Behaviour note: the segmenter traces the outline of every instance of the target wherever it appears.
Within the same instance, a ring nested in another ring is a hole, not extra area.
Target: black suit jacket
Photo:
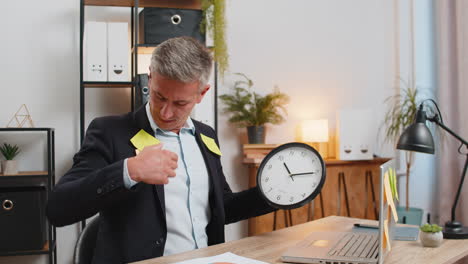
[[[153,136],[154,133],[147,118],[145,107],[141,107],[137,111],[120,116],[104,117],[93,120],[89,126],[81,149],[74,157],[73,167],[61,178],[50,195],[47,206],[47,215],[51,223],[57,226],[63,226],[78,222],[99,213],[101,218],[99,226],[93,263],[118,263],[135,261],[162,256],[167,234],[165,218],[164,186],[138,183],[129,190],[125,188],[123,180],[123,163],[124,159],[135,155],[135,149],[130,140],[141,128]],[[208,244],[211,245],[224,242],[224,225],[273,211],[261,197],[256,187],[236,194],[232,192],[224,176],[219,156],[210,151],[201,140],[200,133],[212,138],[218,143],[215,131],[210,127],[194,120],[197,142],[206,164],[199,164],[207,167],[210,180],[209,199],[211,210],[211,218],[206,230],[208,237]]]

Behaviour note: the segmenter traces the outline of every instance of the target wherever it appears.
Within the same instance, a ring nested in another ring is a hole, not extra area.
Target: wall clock
[[[315,149],[308,145],[303,143],[294,142],[282,145],[272,150],[261,162],[257,175],[257,185],[264,199],[272,206],[279,209],[292,209],[300,207],[311,201],[320,193],[326,178],[326,171],[323,159]]]

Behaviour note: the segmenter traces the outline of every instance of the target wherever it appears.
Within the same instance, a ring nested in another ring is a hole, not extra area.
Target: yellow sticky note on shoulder
[[[220,156],[222,155],[220,150],[214,139],[204,135],[200,133],[201,137],[202,140],[209,150],[214,153]]]
[[[140,151],[142,151],[145,147],[159,144],[161,142],[153,136],[146,132],[145,130],[141,129],[135,136],[130,139],[131,143]]]

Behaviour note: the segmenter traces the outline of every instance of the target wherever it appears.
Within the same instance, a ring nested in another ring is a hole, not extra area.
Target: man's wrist
[[[136,182],[139,182],[140,180],[139,169],[138,171],[139,166],[137,165],[138,163],[138,161],[136,157],[132,157],[127,159],[127,166],[128,172],[130,179]]]

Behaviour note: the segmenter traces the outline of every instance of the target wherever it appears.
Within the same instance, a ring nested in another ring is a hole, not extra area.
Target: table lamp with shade
[[[458,188],[452,208],[451,215],[451,220],[446,223],[443,232],[444,238],[453,239],[468,239],[468,227],[464,226],[460,222],[456,221],[455,213],[458,202],[466,174],[468,163],[468,153],[461,153],[460,150],[464,146],[468,149],[468,142],[444,125],[439,109],[435,101],[431,99],[422,102],[419,107],[414,123],[404,130],[399,139],[397,145],[397,149],[420,152],[425,153],[434,154],[434,141],[431,133],[426,125],[426,121],[433,122],[453,136],[461,142],[459,150],[460,154],[466,155],[466,159],[460,182]],[[433,116],[427,116],[423,108],[423,103],[430,100],[435,105],[438,112]]]
[[[302,141],[308,143],[318,151],[324,160],[328,157],[328,147],[326,143],[329,139],[328,120],[324,119],[318,120],[304,120],[301,125]]]

